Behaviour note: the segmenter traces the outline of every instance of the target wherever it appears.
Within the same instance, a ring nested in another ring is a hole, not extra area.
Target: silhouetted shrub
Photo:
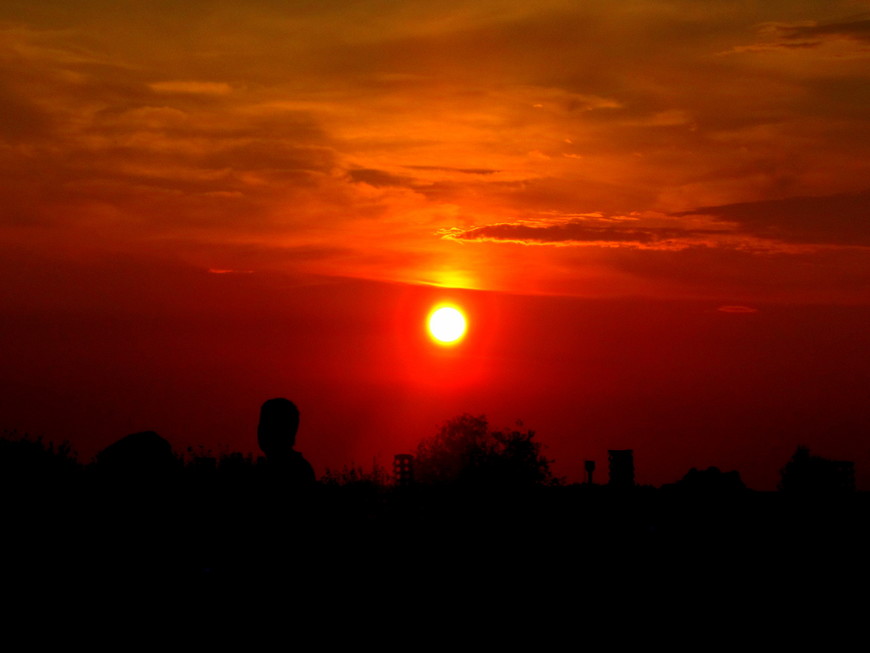
[[[80,467],[70,443],[65,441],[59,444],[50,441],[46,442],[42,436],[33,437],[28,434],[20,434],[15,431],[4,431],[0,437],[0,478],[6,480],[21,479],[58,478],[78,471]]]

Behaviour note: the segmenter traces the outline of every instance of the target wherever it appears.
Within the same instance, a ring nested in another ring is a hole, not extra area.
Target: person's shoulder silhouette
[[[258,428],[258,443],[266,458],[268,465],[283,476],[292,484],[303,485],[315,483],[314,470],[308,461],[294,447],[299,424],[299,410],[293,402],[284,398],[276,398],[265,401],[261,407]]]

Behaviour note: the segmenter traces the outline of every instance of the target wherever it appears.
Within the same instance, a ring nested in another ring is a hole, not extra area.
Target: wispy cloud
[[[722,230],[702,229],[684,229],[673,227],[644,226],[634,218],[606,218],[602,216],[591,217],[505,222],[465,228],[454,227],[443,229],[438,232],[441,237],[447,240],[501,242],[528,245],[619,247],[646,249],[675,250],[690,247],[702,247],[711,245],[710,237],[721,234]]]
[[[724,305],[717,308],[719,312],[729,313],[736,314],[750,314],[757,313],[758,309],[746,306],[740,305]]]
[[[866,44],[870,44],[870,14],[866,13],[832,21],[805,20],[792,22],[772,21],[764,23],[757,27],[758,43],[736,46],[728,52],[732,53],[772,51],[778,49],[804,49],[817,48],[838,42],[851,42],[857,52],[864,51],[870,54]]]
[[[797,23],[771,23],[764,26],[761,32],[775,35],[784,42],[795,41],[810,45],[818,44],[824,39],[834,37],[851,39],[870,43],[870,14],[862,14],[840,21],[830,22],[808,21]]]
[[[253,274],[253,270],[245,270],[225,269],[209,268],[208,271],[211,274],[216,274],[220,275],[229,274]]]
[[[473,175],[491,175],[499,172],[498,170],[485,168],[462,168],[442,166],[410,165],[407,165],[408,169],[429,171],[452,172]]]
[[[184,81],[165,81],[152,83],[148,86],[157,93],[165,93],[170,94],[174,93],[198,95],[224,95],[229,94],[232,90],[231,85],[220,82]]]

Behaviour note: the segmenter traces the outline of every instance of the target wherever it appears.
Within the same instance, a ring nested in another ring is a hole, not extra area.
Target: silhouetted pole
[[[593,482],[593,475],[596,465],[594,460],[587,460],[583,462],[586,474],[586,484],[590,486]]]

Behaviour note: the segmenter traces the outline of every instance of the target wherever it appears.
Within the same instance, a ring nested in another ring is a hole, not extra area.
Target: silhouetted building
[[[584,467],[586,474],[586,484],[592,485],[593,481],[593,475],[596,465],[594,460],[585,460],[584,463]]]
[[[846,491],[855,491],[855,479],[854,462],[850,461],[830,461],[833,468],[833,474],[836,479],[835,485],[838,489]]]
[[[855,491],[854,463],[850,461],[839,461],[826,459],[822,457],[811,455],[808,448],[799,446],[790,460],[781,471],[781,480],[778,488],[783,491],[808,494]]]
[[[395,454],[393,464],[393,476],[397,485],[402,486],[407,486],[412,484],[414,480],[414,456],[410,454]]]
[[[633,450],[608,450],[609,476],[609,486],[614,487],[625,488],[634,486],[634,473]]]

